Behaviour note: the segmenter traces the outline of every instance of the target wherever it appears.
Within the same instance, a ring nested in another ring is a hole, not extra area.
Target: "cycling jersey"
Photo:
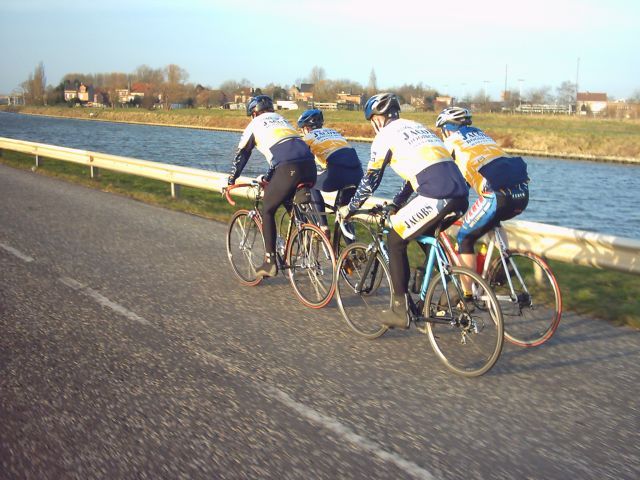
[[[454,157],[468,183],[479,194],[485,191],[492,191],[518,184],[528,180],[525,162],[519,157],[508,157],[502,149],[498,146],[494,140],[481,130],[472,126],[461,126],[457,129],[447,126],[447,130],[451,132],[444,142],[448,150]]]
[[[444,144],[435,134],[417,122],[403,119],[398,119],[389,123],[379,131],[372,144],[371,155],[366,174],[363,178],[350,204],[350,210],[357,210],[379,185],[386,166],[390,165],[399,176],[406,181],[400,195],[393,200],[402,204],[413,191],[425,197],[440,199],[468,196],[468,188],[463,177]]]
[[[356,152],[349,144],[345,138],[338,132],[332,129],[326,128],[321,128],[310,131],[302,138],[310,148],[315,157],[316,163],[325,170],[329,165],[339,165],[347,167],[358,167],[361,165]]]
[[[279,164],[300,162],[314,159],[307,145],[303,142],[295,129],[280,115],[274,112],[268,112],[254,117],[244,131],[239,142],[238,151],[233,163],[231,175],[234,179],[239,176],[246,164],[254,147],[258,149],[265,157],[270,167],[267,175],[268,179]]]

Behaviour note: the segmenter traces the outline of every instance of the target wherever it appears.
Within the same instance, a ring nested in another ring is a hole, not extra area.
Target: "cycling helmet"
[[[443,110],[438,116],[435,123],[436,128],[442,128],[445,124],[462,125],[471,125],[472,121],[471,117],[472,117],[471,113],[468,109],[459,107],[451,107]]]
[[[302,113],[302,115],[298,118],[297,123],[298,128],[301,128],[305,126],[314,129],[321,128],[324,122],[323,115],[322,111],[318,109],[310,109]]]
[[[382,93],[373,96],[366,102],[364,110],[365,118],[369,121],[373,115],[383,115],[389,118],[398,118],[400,110],[400,104],[397,96],[392,93]]]
[[[247,105],[247,115],[250,116],[254,113],[261,113],[265,111],[274,112],[274,107],[272,99],[266,95],[259,95],[250,99]]]

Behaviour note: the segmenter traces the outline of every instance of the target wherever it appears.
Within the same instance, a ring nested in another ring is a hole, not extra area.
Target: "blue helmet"
[[[314,129],[320,128],[323,126],[324,120],[322,111],[318,109],[310,109],[303,112],[301,116],[298,118],[297,123],[298,128],[302,128],[304,126]]]
[[[274,110],[273,100],[269,96],[265,95],[259,95],[250,99],[247,105],[247,115],[250,116],[254,113],[261,113],[265,111],[273,112]]]
[[[389,118],[399,118],[400,104],[397,96],[392,93],[382,93],[372,96],[366,103],[364,109],[365,119],[370,120],[373,115],[383,115]]]

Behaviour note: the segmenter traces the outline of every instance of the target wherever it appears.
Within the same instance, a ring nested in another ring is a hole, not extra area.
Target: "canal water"
[[[548,158],[526,157],[531,179],[530,190],[531,198],[528,208],[518,219],[640,239],[640,166]],[[240,137],[239,133],[180,128],[125,124],[34,116],[0,112],[0,137],[5,137],[87,150],[209,170],[228,172]],[[389,168],[381,185],[374,195],[389,198],[399,189],[402,180]],[[255,150],[243,174],[250,176],[265,173],[267,166],[264,157]],[[371,144],[355,142],[354,146],[365,166],[367,164]]]

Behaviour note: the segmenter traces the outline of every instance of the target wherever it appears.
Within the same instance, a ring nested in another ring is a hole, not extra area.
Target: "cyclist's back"
[[[475,268],[474,246],[477,239],[498,225],[501,221],[510,219],[522,213],[527,206],[529,198],[527,165],[521,157],[508,157],[492,138],[480,129],[472,126],[471,114],[466,108],[454,107],[442,110],[436,121],[436,127],[441,129],[446,147],[455,159],[467,181],[480,196],[465,216],[458,234],[459,251],[464,264],[471,268]]]

